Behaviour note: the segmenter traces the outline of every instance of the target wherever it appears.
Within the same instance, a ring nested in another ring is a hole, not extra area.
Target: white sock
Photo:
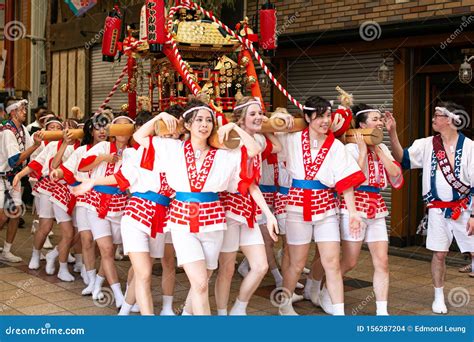
[[[92,294],[95,288],[96,276],[96,270],[95,269],[87,271],[87,276],[89,280],[88,286],[82,291],[82,295],[88,295]]]
[[[343,316],[345,315],[344,308],[344,303],[340,303],[336,304],[333,304],[333,315],[336,316]]]
[[[234,316],[236,315],[245,316],[247,315],[246,310],[248,303],[249,302],[243,302],[241,301],[237,298],[229,314],[229,315]]]
[[[380,316],[384,316],[388,315],[387,306],[387,301],[376,301],[376,315]]]
[[[41,251],[36,249],[33,247],[32,253],[32,257],[36,258],[40,258],[40,253]]]
[[[313,279],[309,278],[307,278],[304,289],[304,296],[306,299],[310,299],[311,297],[311,293],[313,286],[313,282],[316,282]],[[315,287],[317,286],[315,285],[314,285]]]
[[[7,254],[6,253],[10,252],[12,245],[12,244],[5,241],[4,244],[4,246],[3,253]]]
[[[444,287],[436,288],[436,287],[434,288],[435,292],[435,300],[438,300],[444,302]]]
[[[116,305],[117,308],[121,306],[125,302],[124,300],[124,296],[122,292],[120,283],[115,283],[110,286],[114,294]]]
[[[131,311],[133,305],[126,302],[126,300],[123,300],[120,310],[118,315],[121,316],[126,316],[130,315],[130,311]],[[117,285],[115,284],[114,284],[112,285]]]
[[[58,273],[58,278],[62,280],[67,282],[71,282],[75,280],[74,276],[69,272],[67,261],[66,263],[61,263],[60,261],[59,265],[60,265]]]
[[[227,316],[228,314],[228,313],[227,309],[217,309],[217,315],[220,316]]]
[[[163,295],[162,298],[162,310],[169,311],[173,312],[173,306],[172,308],[173,300],[173,296],[169,296]]]
[[[99,297],[101,293],[102,286],[105,279],[105,278],[97,274],[95,278],[93,290],[92,295],[93,299],[100,299]]]
[[[283,278],[278,268],[275,268],[271,270],[271,272],[275,280],[275,282],[277,285],[277,287],[281,287],[282,286]]]

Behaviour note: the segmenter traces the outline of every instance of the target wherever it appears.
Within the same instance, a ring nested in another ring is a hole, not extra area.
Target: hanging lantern
[[[153,53],[161,52],[166,41],[165,20],[165,0],[146,0],[146,23],[149,48],[149,51]]]
[[[102,49],[103,61],[109,62],[113,62],[117,51],[117,44],[119,40],[120,36],[122,20],[122,15],[119,10],[118,6],[114,6],[114,9],[110,12],[105,21],[104,32],[102,44]]]
[[[262,7],[259,11],[260,21],[260,35],[261,33],[260,45],[263,49],[266,56],[275,56],[275,50],[277,46],[277,19],[276,10],[275,6],[268,1],[266,4],[262,5]]]

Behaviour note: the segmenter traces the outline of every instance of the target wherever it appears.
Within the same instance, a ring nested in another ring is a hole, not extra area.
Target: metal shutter
[[[127,56],[122,56],[121,61],[112,63],[102,61],[101,44],[93,46],[92,50],[91,75],[90,79],[91,85],[91,112],[95,112],[107,97],[121,73],[123,68],[126,64],[127,60]],[[128,94],[123,92],[118,88],[108,104],[112,108],[114,112],[119,112],[122,105],[128,103]],[[145,73],[150,71],[150,64],[149,60],[143,60],[143,69]],[[144,80],[143,89],[144,95],[148,95],[148,79],[145,75]],[[122,80],[121,84],[126,84],[128,80],[128,76],[126,75]],[[137,85],[137,96],[141,95],[140,90],[140,85]]]
[[[348,92],[353,94],[356,103],[366,103],[380,108],[384,110],[392,111],[393,95],[393,79],[384,85],[378,81],[378,70],[382,62],[381,52],[353,54],[349,52],[343,55],[321,56],[288,60],[288,92],[303,103],[308,96],[318,95],[330,100],[337,100],[337,93],[334,87],[338,85]],[[391,187],[381,192],[391,213]],[[386,62],[393,76],[393,58],[387,58]],[[391,145],[386,131],[384,137],[384,142],[391,150]],[[387,216],[387,225],[390,230],[391,217]],[[295,106],[289,103],[289,109],[296,110]]]

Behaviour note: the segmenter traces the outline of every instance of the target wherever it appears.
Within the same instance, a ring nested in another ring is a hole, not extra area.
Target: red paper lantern
[[[262,5],[262,7],[259,11],[260,21],[260,34],[261,36],[260,45],[264,50],[265,55],[270,56],[274,56],[277,45],[277,37],[276,33],[277,29],[277,19],[276,10],[275,6],[268,1],[266,4]]]
[[[165,20],[165,0],[146,0],[146,9],[147,35],[149,47],[149,52],[161,52],[166,41]]]
[[[114,9],[110,12],[105,21],[104,32],[102,46],[103,61],[109,62],[113,62],[117,51],[117,44],[120,38],[121,29],[122,21],[122,16],[118,7],[119,6],[114,6]]]

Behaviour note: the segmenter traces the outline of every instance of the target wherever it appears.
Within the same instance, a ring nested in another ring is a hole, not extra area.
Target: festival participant
[[[5,102],[5,109],[10,118],[2,127],[0,137],[0,144],[2,147],[0,150],[0,230],[8,220],[7,232],[2,253],[0,255],[0,261],[17,263],[23,260],[11,252],[11,248],[18,228],[22,204],[21,197],[21,192],[14,191],[11,183],[16,174],[21,170],[27,160],[36,149],[40,146],[41,140],[41,136],[36,134],[31,137],[23,125],[26,119],[27,109],[27,100],[18,100],[10,99]]]
[[[366,179],[354,159],[349,156],[341,142],[335,139],[330,127],[331,117],[331,107],[328,101],[318,96],[313,96],[307,99],[304,109],[304,117],[309,126],[301,132],[279,135],[283,148],[287,169],[292,179],[287,206],[286,229],[289,257],[289,265],[283,275],[284,297],[293,293],[297,282],[305,265],[311,241],[315,239],[321,257],[321,261],[326,273],[328,289],[333,303],[333,315],[344,315],[344,297],[342,277],[339,260],[340,244],[338,209],[335,191],[344,194],[348,207],[351,233],[355,236],[359,234],[361,221],[355,208],[353,188],[358,186]],[[286,298],[278,309],[281,315],[296,315],[290,299]],[[291,115],[276,112],[274,116],[284,119],[291,129],[293,119]]]
[[[237,177],[240,164],[240,152],[211,148],[208,141],[216,123],[216,117],[212,109],[199,100],[194,99],[189,101],[183,114],[184,126],[190,133],[190,140],[180,141],[155,137],[152,140],[152,145],[164,168],[169,185],[177,193],[175,198],[170,204],[170,213],[166,228],[170,230],[179,265],[184,268],[191,285],[185,312],[197,315],[210,315],[208,288],[209,277],[217,267],[219,254],[222,246],[224,229],[226,229],[225,212],[219,200],[218,193],[229,189],[229,181]],[[149,136],[153,134],[155,122],[161,119],[165,120],[173,133],[177,122],[172,116],[163,114],[150,121],[134,134],[134,140],[145,148],[150,148]],[[250,159],[260,153],[260,146],[251,136],[234,124],[230,124],[240,137],[247,149]],[[227,138],[229,127],[219,130],[219,137],[221,141]]]
[[[117,186],[97,186],[86,196],[87,217],[92,233],[93,237],[96,242],[100,252],[101,258],[101,266],[103,269],[107,280],[113,292],[116,307],[121,308],[124,298],[115,265],[114,255],[116,246],[122,243],[120,228],[120,221],[126,206],[128,198],[126,194],[122,193]],[[99,143],[86,152],[79,164],[78,171],[90,173],[90,178],[95,178],[112,175],[120,169],[123,152],[128,146],[130,136],[115,136],[112,142],[105,141]],[[112,121],[112,124],[122,124],[133,123],[133,120],[125,116],[119,116]],[[101,112],[92,118],[94,122],[102,123]]]
[[[473,257],[474,253],[474,218],[472,212],[472,207],[474,191],[474,142],[457,130],[462,125],[460,113],[466,113],[462,107],[451,102],[441,102],[435,108],[432,120],[432,128],[436,135],[415,140],[409,148],[403,149],[399,141],[396,130],[396,121],[392,114],[387,113],[386,125],[392,144],[393,154],[396,160],[400,162],[404,169],[423,169],[422,183],[423,199],[427,204],[428,210],[428,225],[426,247],[433,252],[431,267],[434,290],[434,300],[432,304],[432,312],[445,315],[448,311],[444,297],[444,285],[446,270],[445,259],[454,236],[462,253],[469,252]]]
[[[119,172],[113,175],[96,179],[85,180],[75,189],[75,193],[83,193],[90,190],[93,186],[118,184],[123,192],[126,188],[132,193],[121,221],[121,229],[125,254],[129,255],[133,269],[133,275],[129,277],[130,281],[119,315],[129,315],[136,300],[142,315],[153,315],[153,304],[151,290],[151,279],[153,262],[153,258],[161,258],[163,269],[162,278],[163,308],[160,315],[174,315],[172,304],[175,277],[174,254],[172,250],[166,254],[165,250],[173,245],[165,243],[166,237],[163,229],[165,225],[170,197],[174,195],[174,191],[169,187],[164,173],[159,172],[160,159],[155,157],[155,151],[151,144],[147,150],[140,146],[135,149],[129,148],[124,151],[122,166]],[[176,105],[166,111],[178,119],[184,110],[181,106]],[[141,120],[146,112],[142,112],[137,117],[137,121],[142,125],[149,120]],[[179,135],[170,135],[166,137],[178,139]],[[172,260],[164,260],[168,257]]]
[[[19,192],[21,179],[25,176],[29,175],[38,180],[33,190],[33,193],[37,199],[36,204],[40,221],[39,226],[35,233],[34,237],[32,255],[29,264],[30,269],[35,270],[40,267],[40,254],[46,239],[52,229],[55,217],[54,208],[53,204],[50,199],[55,191],[56,184],[50,179],[49,174],[50,170],[60,163],[62,159],[66,160],[73,151],[74,140],[66,138],[67,140],[63,147],[63,141],[57,141],[46,145],[39,155],[34,159],[20,172],[15,177],[13,181],[13,185]],[[67,261],[71,242],[73,235],[68,226],[62,223],[61,228],[62,239],[59,245],[60,249],[56,248],[46,254],[46,273],[51,275],[55,273],[55,260],[60,255],[60,266],[58,278],[64,281],[74,281],[74,277],[69,273]],[[51,117],[45,123],[45,130],[62,130],[64,127],[60,119],[55,117]],[[64,218],[59,218],[59,222],[64,222]]]
[[[403,184],[403,178],[400,164],[396,163],[386,145],[382,143],[375,146],[367,146],[361,134],[356,134],[356,142],[345,145],[346,149],[353,157],[366,176],[366,181],[360,186],[354,189],[356,208],[363,221],[362,233],[356,238],[352,237],[350,233],[348,213],[346,203],[342,197],[340,205],[341,213],[341,232],[342,248],[341,271],[343,275],[353,269],[357,264],[363,242],[367,244],[371,255],[374,268],[373,284],[376,301],[376,315],[388,315],[387,306],[389,283],[388,256],[388,236],[385,218],[389,213],[380,191],[387,187],[389,182],[394,188],[399,189]],[[378,129],[383,130],[384,126],[382,119],[382,114],[379,110],[360,103],[351,109],[355,115],[355,127],[365,129]]]
[[[250,270],[243,279],[237,299],[231,310],[229,315],[246,315],[246,308],[251,297],[261,282],[268,270],[268,266],[264,242],[261,231],[256,219],[257,213],[257,204],[265,216],[267,224],[261,230],[268,229],[268,234],[275,242],[277,238],[277,223],[257,185],[261,176],[261,152],[252,158],[248,158],[247,147],[243,145],[240,149],[241,165],[238,178],[231,179],[228,192],[222,193],[220,197],[226,213],[227,229],[224,233],[224,238],[219,258],[219,268],[215,286],[215,292],[218,315],[227,315],[227,308],[237,252],[240,248],[248,260]],[[221,129],[233,130],[236,125],[256,140],[260,146],[260,152],[265,151],[267,142],[264,135],[256,134],[260,130],[265,116],[262,110],[260,100],[252,97],[244,97],[239,100],[234,108],[232,120],[235,125],[227,125]],[[280,143],[273,135],[269,135],[268,142],[271,146],[267,149],[275,152],[282,149]]]
[[[91,226],[87,218],[87,196],[76,196],[75,201],[74,218],[73,226],[77,228],[81,241],[84,269],[81,275],[87,287],[82,290],[82,295],[92,295],[94,300],[100,299],[103,295],[101,291],[102,285],[105,279],[103,269],[97,272],[95,264],[96,259],[95,252],[95,243],[92,235]],[[107,140],[107,136],[106,127],[107,123],[112,121],[112,116],[103,121],[94,121],[90,119],[86,121],[83,129],[84,136],[81,142],[81,146],[76,149],[69,158],[56,169],[50,173],[50,178],[56,181],[63,179],[71,186],[78,185],[77,178],[84,179],[89,177],[89,172],[80,172],[78,169],[80,162],[88,151],[94,146]]]

